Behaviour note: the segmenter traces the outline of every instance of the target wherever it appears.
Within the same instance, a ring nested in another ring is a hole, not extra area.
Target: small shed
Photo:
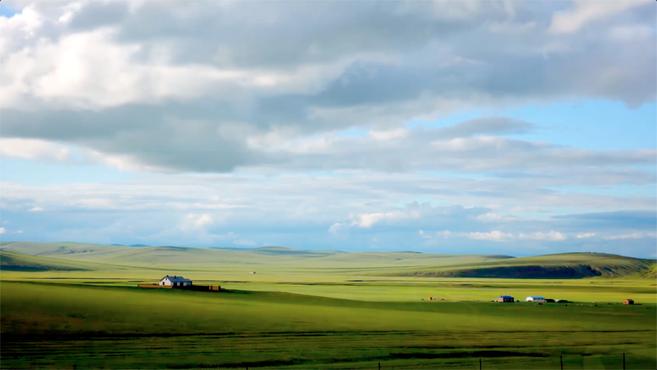
[[[501,303],[511,303],[515,302],[515,298],[513,296],[505,295],[504,295],[497,297],[495,301]]]
[[[542,296],[529,296],[524,300],[527,302],[541,303],[545,303],[546,301],[544,297]]]
[[[628,298],[623,301],[623,304],[627,305],[631,305],[635,304],[634,300],[629,298]]]
[[[185,287],[192,286],[192,280],[184,278],[183,276],[169,275],[164,276],[159,282],[159,285],[162,286],[181,287]]]

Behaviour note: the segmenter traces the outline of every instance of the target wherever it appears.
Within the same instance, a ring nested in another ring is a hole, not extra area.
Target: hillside
[[[10,251],[0,250],[0,269],[6,271],[78,271],[87,270],[83,264],[70,261],[52,258],[28,255]]]
[[[524,278],[567,279],[593,277],[655,277],[657,270],[655,260],[642,259],[602,253],[569,253],[517,258],[497,255],[444,255],[406,251],[402,252],[354,252],[297,250],[283,247],[267,247],[248,249],[226,248],[196,248],[167,246],[157,247],[137,247],[66,243],[32,243],[17,242],[0,244],[3,270],[28,271],[140,268],[165,272],[178,271],[213,272],[219,270],[225,273],[234,272],[234,276],[250,271],[266,272],[270,275],[283,274],[291,278],[295,273],[319,275],[335,273],[365,276],[388,276],[486,278]]]
[[[594,277],[598,276],[611,277],[633,276],[638,277],[654,274],[656,264],[655,260],[641,259],[610,254],[598,253],[565,253],[531,257],[513,258],[491,261],[475,265],[432,269],[425,269],[400,273],[400,275],[427,276],[499,278],[551,278],[560,279]]]

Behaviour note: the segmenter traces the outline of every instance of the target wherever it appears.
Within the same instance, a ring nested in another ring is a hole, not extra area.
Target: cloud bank
[[[654,3],[638,1],[593,2],[453,1],[262,2],[86,1],[27,1],[0,3],[0,158],[7,171],[2,177],[0,228],[3,239],[34,239],[254,245],[268,244],[360,248],[463,248],[467,251],[506,249],[507,253],[580,248],[613,249],[614,242],[623,241],[631,254],[653,255],[655,214],[656,145],[635,144],[616,149],[600,145],[565,145],[549,135],[539,113],[513,114],[513,110],[564,101],[620,103],[627,112],[654,104],[656,96],[657,44]],[[624,127],[628,131],[638,130],[635,122],[604,122],[600,126]],[[40,182],[35,180],[42,171],[53,175]],[[573,113],[572,131],[577,131],[577,113]]]
[[[262,137],[300,138],[360,126],[379,128],[397,127],[412,118],[439,116],[453,110],[484,105],[511,104],[564,97],[603,97],[635,105],[655,99],[655,8],[648,2],[592,2],[531,4],[522,2],[414,2],[382,3],[366,1],[348,3],[202,2],[180,5],[174,2],[91,1],[72,2],[56,1],[18,4],[12,17],[0,17],[0,59],[2,63],[0,104],[3,114],[2,137],[48,140],[83,146],[110,155],[123,155],[146,165],[181,171],[226,172],[241,166],[284,164],[294,160],[270,151]],[[448,136],[499,128],[473,123],[462,132],[443,132]]]

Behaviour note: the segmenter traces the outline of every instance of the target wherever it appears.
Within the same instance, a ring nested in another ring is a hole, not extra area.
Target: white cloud
[[[418,233],[419,236],[424,239],[431,239],[436,237],[444,239],[447,239],[451,237],[455,236],[455,233],[451,231],[447,230],[438,231],[434,232],[427,232],[423,230],[419,230]]]
[[[8,230],[4,227],[0,227],[0,235],[4,235],[7,231]]]
[[[439,238],[443,239],[458,238],[463,238],[475,240],[500,242],[519,241],[550,241],[555,242],[564,241],[568,239],[567,235],[561,232],[552,230],[545,232],[540,231],[528,233],[521,232],[519,233],[509,232],[498,230],[463,232],[458,232],[447,230],[441,230],[443,231],[431,232],[420,231],[420,236],[426,239]]]
[[[90,162],[102,164],[114,168],[124,171],[133,171],[140,172],[144,171],[157,172],[166,172],[167,169],[157,166],[144,164],[137,159],[130,155],[114,154],[103,153],[95,150],[84,150],[79,152],[84,159]]]
[[[464,235],[468,238],[476,240],[501,241],[509,240],[513,238],[513,234],[497,230],[491,230],[493,231],[481,232],[470,232]]]
[[[7,56],[2,80],[8,80],[10,87],[0,100],[0,107],[21,106],[23,97],[36,98],[45,102],[67,105],[73,108],[104,108],[122,105],[127,103],[148,102],[164,99],[189,99],[213,91],[238,88],[242,86],[258,88],[276,84],[277,77],[237,70],[221,69],[203,65],[191,66],[181,66],[169,65],[157,60],[147,64],[138,62],[136,56],[142,50],[139,44],[120,44],[113,41],[114,31],[107,29],[99,29],[94,31],[67,35],[56,41],[44,40],[34,48],[24,48]]]
[[[28,210],[30,211],[28,212],[36,213],[43,212],[45,209],[42,207],[38,206],[34,206]]]
[[[187,231],[204,231],[208,227],[215,223],[215,217],[208,213],[201,213],[199,214],[187,214],[182,221],[181,225],[181,229]]]
[[[369,228],[378,223],[382,221],[391,221],[403,219],[407,216],[400,212],[376,212],[374,213],[367,213],[361,214],[354,216],[351,225],[361,228]]]
[[[383,130],[373,130],[368,133],[370,137],[377,141],[386,141],[399,139],[404,138],[408,135],[408,130],[403,128],[395,128],[397,129]]]
[[[23,159],[36,159],[45,160],[64,161],[70,159],[70,150],[67,146],[54,143],[43,140],[10,138],[0,138],[0,156],[11,157]]]
[[[630,240],[649,239],[653,239],[657,238],[657,232],[634,231],[625,233],[608,235],[604,236],[604,240],[613,240],[611,241],[620,240]]]
[[[338,235],[347,229],[348,229],[348,225],[344,223],[338,222],[336,222],[331,225],[328,230],[331,234]]]
[[[597,236],[597,233],[593,232],[580,232],[582,233],[577,233],[575,237],[577,238],[575,239],[588,239]]]
[[[476,216],[476,220],[484,222],[509,222],[517,219],[518,218],[512,216],[499,214],[500,213],[491,212],[487,212]]]
[[[613,27],[609,31],[609,36],[616,41],[623,42],[631,42],[643,39],[648,40],[654,35],[654,30],[650,27],[643,25],[625,25]]]
[[[408,220],[416,220],[422,217],[421,210],[416,207],[411,206],[403,210],[399,210],[383,212],[371,212],[358,214],[350,216],[350,220],[349,225],[353,227],[364,229],[368,229],[379,223],[395,223]]]
[[[12,6],[18,13],[0,19],[0,137],[0,154],[5,158],[68,162],[71,174],[99,164],[132,172],[103,183],[117,172],[108,170],[96,183],[74,183],[75,176],[55,184],[1,184],[0,208],[28,223],[61,215],[75,223],[101,225],[108,235],[149,235],[160,239],[202,235],[205,241],[258,242],[294,234],[302,229],[348,235],[353,245],[370,243],[379,232],[379,243],[414,243],[425,238],[491,240],[515,246],[571,240],[577,244],[602,242],[605,236],[641,240],[633,230],[570,225],[553,219],[566,212],[595,212],[623,209],[654,211],[654,194],[656,150],[635,145],[621,150],[582,149],[538,140],[555,137],[530,122],[496,116],[514,107],[564,101],[620,102],[635,106],[655,99],[655,7],[647,3],[578,2],[574,4],[550,2],[538,7],[530,2],[397,2],[381,8],[370,3],[250,2],[188,3],[182,11],[169,11],[163,3],[138,1],[25,1]],[[230,236],[227,222],[237,230],[261,228],[261,238]],[[43,231],[58,241],[80,234],[59,232],[56,227]],[[455,117],[485,114],[491,115],[454,124]],[[37,216],[28,211],[35,207],[49,210]]]
[[[75,201],[74,204],[79,207],[87,209],[116,209],[118,205],[116,201],[108,197],[102,197],[91,195],[92,196],[82,198],[82,197]]]
[[[645,5],[646,3],[641,1],[627,0],[604,1],[574,0],[575,8],[559,12],[554,15],[550,27],[550,31],[556,33],[570,33],[575,32],[590,23],[610,17],[623,11],[630,8]]]
[[[515,254],[514,250],[540,245],[548,251],[571,250],[585,244],[593,251],[624,239],[641,246],[621,245],[624,254],[640,255],[653,240],[650,228],[635,225],[649,225],[652,200],[601,197],[593,200],[587,196],[549,193],[540,195],[517,181],[437,179],[431,176],[370,173],[366,176],[325,174],[308,175],[247,172],[234,175],[177,175],[159,174],[144,178],[139,182],[113,182],[110,187],[103,184],[68,184],[65,188],[58,184],[25,185],[0,182],[0,214],[21,216],[12,219],[12,237],[18,229],[24,230],[27,241],[37,233],[47,240],[81,240],[83,235],[90,241],[106,240],[110,242],[128,239],[136,243],[182,243],[198,245],[236,244],[248,241],[258,245],[282,244],[307,248],[363,248],[370,247],[415,249],[430,246],[457,253],[460,247],[499,248],[490,252]],[[617,216],[617,220],[599,224],[583,223],[572,218],[560,219],[564,208],[574,204],[593,208],[644,207],[644,211]],[[477,218],[488,213],[504,214],[498,210],[512,210],[515,220],[498,225]],[[416,198],[431,197],[434,205],[412,203]],[[28,211],[36,206],[49,210],[37,215]],[[578,238],[577,234],[596,233],[591,238]],[[457,206],[453,204],[478,204],[478,208]],[[229,231],[239,232],[239,237],[230,237]],[[495,205],[495,210],[483,207],[489,204]],[[333,237],[327,239],[327,228]],[[454,206],[435,206],[442,203]],[[490,193],[501,194],[491,198]],[[539,213],[542,219],[533,219]],[[380,237],[375,244],[373,236]]]
[[[635,105],[654,100],[654,23],[631,8],[642,2],[583,2],[555,15],[561,4],[549,4],[539,9],[529,3],[488,2],[448,3],[395,3],[388,7],[372,7],[368,2],[323,3],[320,11],[310,3],[272,3],[188,4],[183,13],[163,11],[164,4],[126,1],[30,2],[11,17],[0,17],[0,105],[3,117],[2,135],[70,144],[106,155],[120,168],[165,169],[174,171],[227,172],[248,166],[274,166],[322,169],[355,167],[382,170],[465,168],[488,168],[497,151],[515,150],[518,143],[501,140],[496,135],[525,132],[527,123],[490,119],[450,127],[444,130],[414,132],[405,125],[417,119],[433,120],[457,109],[496,107],[562,98],[605,98]],[[567,31],[587,26],[612,36],[597,38],[548,34],[550,21],[554,30]],[[369,135],[348,141],[334,134],[351,127],[369,131]],[[477,152],[480,160],[456,160],[454,156],[463,152]],[[503,158],[509,167],[518,163],[523,152]],[[425,133],[432,137],[434,148],[421,138]],[[502,48],[487,48],[480,45],[506,45]],[[534,160],[551,151],[546,147]],[[505,32],[494,32],[503,23]],[[528,78],[516,78],[526,70]],[[295,161],[299,153],[308,157]],[[610,24],[597,25],[602,18]]]
[[[517,234],[516,238],[520,240],[525,240],[548,241],[563,241],[567,239],[566,235],[558,231],[550,230],[551,231],[544,232],[522,233]]]

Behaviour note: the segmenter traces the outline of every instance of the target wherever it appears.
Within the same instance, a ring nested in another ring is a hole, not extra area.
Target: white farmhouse
[[[166,276],[162,278],[159,282],[160,287],[161,286],[182,287],[192,286],[192,280],[184,278],[183,276],[175,276],[166,275]]]
[[[546,301],[544,297],[542,296],[527,296],[525,300],[526,302],[545,303]]]

